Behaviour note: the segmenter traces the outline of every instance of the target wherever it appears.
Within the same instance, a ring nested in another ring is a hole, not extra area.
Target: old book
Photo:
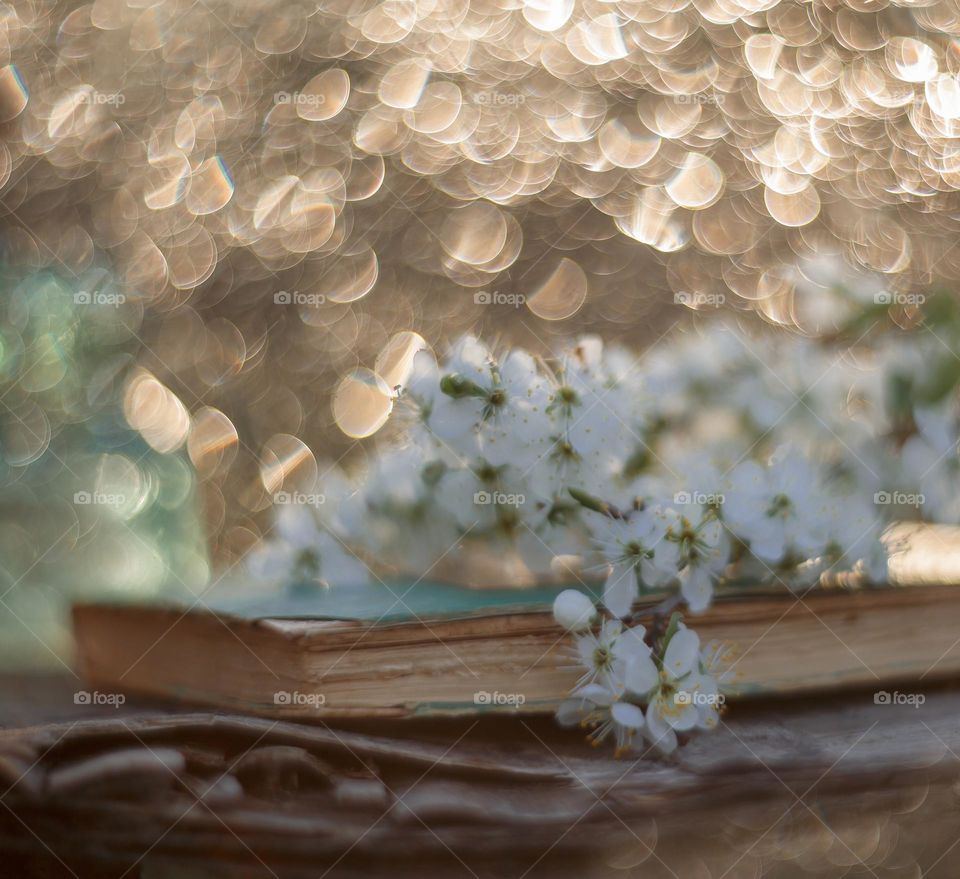
[[[79,665],[89,686],[104,695],[120,691],[282,717],[406,716],[487,711],[534,713],[553,710],[580,677],[572,655],[572,639],[556,626],[546,603],[530,607],[526,593],[515,593],[512,602],[492,608],[447,608],[443,615],[427,616],[414,609],[406,617],[378,614],[379,620],[297,618],[286,616],[249,618],[207,610],[91,604],[74,607],[74,621]],[[786,592],[720,598],[694,624],[703,641],[720,640],[733,648],[732,678],[725,688],[729,697],[802,693],[847,686],[874,688],[878,699],[900,700],[912,685],[960,674],[960,588],[933,585],[874,589],[822,589],[798,598]]]

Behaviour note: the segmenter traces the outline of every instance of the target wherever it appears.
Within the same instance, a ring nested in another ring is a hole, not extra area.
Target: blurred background
[[[198,0],[97,0],[91,3],[14,0],[0,5],[0,615],[5,659],[54,663],[65,642],[65,600],[75,596],[188,597],[240,569],[242,558],[271,527],[271,496],[281,488],[316,485],[334,462],[356,471],[394,430],[391,395],[418,349],[443,346],[466,330],[543,353],[586,331],[639,349],[723,316],[771,332],[828,338],[860,308],[879,301],[904,328],[918,322],[916,291],[951,286],[960,274],[960,11],[955,2],[778,2],[774,0],[488,0],[328,0],[281,3]]]

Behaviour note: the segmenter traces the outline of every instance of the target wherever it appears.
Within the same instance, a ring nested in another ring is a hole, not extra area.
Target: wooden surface
[[[960,690],[927,690],[922,706],[875,704],[872,690],[851,692],[833,700],[738,704],[716,733],[695,739],[672,760],[615,760],[545,719],[381,723],[372,728],[311,725],[144,705],[92,708],[73,704],[73,679],[2,680],[0,705],[0,847],[11,876],[182,877],[464,876],[634,876],[685,879],[818,876],[955,877],[960,828],[956,782],[960,774]]]

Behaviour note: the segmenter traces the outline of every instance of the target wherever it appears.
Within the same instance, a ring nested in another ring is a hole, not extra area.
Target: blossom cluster
[[[597,744],[612,734],[619,754],[648,740],[650,749],[668,754],[678,746],[678,736],[700,729],[710,730],[717,726],[724,699],[718,684],[725,677],[723,648],[717,644],[701,650],[699,636],[685,626],[676,612],[660,639],[640,625],[625,628],[618,619],[606,619],[597,627],[594,604],[581,592],[567,589],[556,598],[553,613],[558,623],[575,635],[577,662],[585,669],[570,698],[559,707],[558,718],[561,724],[591,727],[590,740]]]
[[[946,522],[960,521],[956,410],[953,393],[933,402],[902,391],[921,384],[934,340],[893,334],[847,349],[797,336],[755,337],[719,319],[706,331],[691,332],[638,355],[584,337],[548,360],[517,349],[498,354],[470,335],[459,340],[441,362],[428,350],[417,353],[406,381],[397,388],[397,411],[404,420],[401,443],[379,453],[358,485],[328,478],[323,490],[338,500],[316,509],[281,511],[280,542],[254,555],[259,572],[344,582],[360,575],[358,557],[383,566],[401,558],[405,571],[428,572],[474,545],[518,565],[532,577],[602,582],[603,627],[577,636],[579,646],[614,656],[612,672],[584,663],[596,676],[580,683],[573,696],[579,712],[600,730],[614,729],[622,743],[643,724],[662,750],[670,750],[672,732],[712,725],[716,712],[663,708],[687,674],[695,692],[715,692],[716,681],[693,631],[677,623],[669,637],[647,644],[639,630],[617,628],[643,594],[674,595],[693,615],[707,609],[718,585],[731,581],[774,584],[793,590],[809,588],[830,571],[856,571],[865,581],[884,582],[887,559],[881,535],[892,520],[911,516]]]

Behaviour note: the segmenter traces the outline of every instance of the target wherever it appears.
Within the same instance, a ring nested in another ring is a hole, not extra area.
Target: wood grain
[[[891,871],[912,864],[934,879],[955,876],[953,859],[938,860],[956,838],[957,808],[952,786],[960,772],[960,691],[928,690],[921,706],[875,704],[872,691],[856,691],[828,700],[755,703],[730,713],[717,733],[692,740],[673,760],[615,760],[543,719],[499,718],[343,726],[295,723],[235,715],[131,706],[79,716],[51,698],[68,721],[43,722],[52,712],[39,710],[31,723],[0,732],[0,784],[6,792],[0,812],[0,841],[6,856],[34,865],[50,859],[39,839],[79,876],[113,876],[149,864],[151,877],[182,876],[202,866],[204,876],[313,877],[332,875],[568,876],[605,875],[612,864],[644,863],[644,877],[845,875],[909,875]]]

